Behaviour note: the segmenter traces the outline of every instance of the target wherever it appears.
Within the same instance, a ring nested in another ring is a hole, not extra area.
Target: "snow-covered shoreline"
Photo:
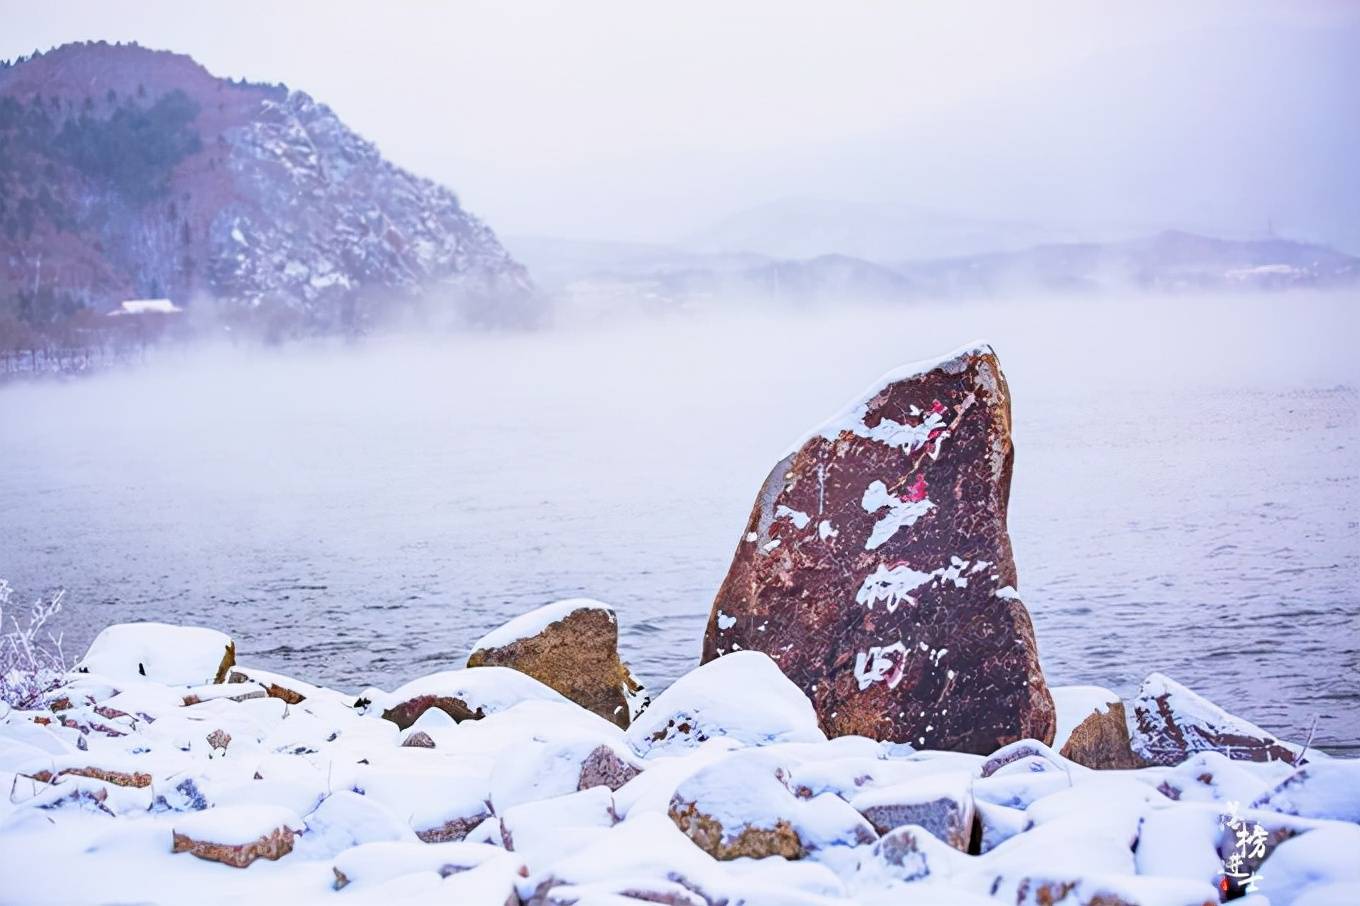
[[[450,902],[464,904],[680,904],[1031,903],[1176,906],[1217,902],[1221,880],[1232,866],[1257,873],[1261,883],[1242,903],[1312,906],[1359,902],[1360,763],[1282,748],[1297,762],[1232,760],[1206,741],[1256,730],[1162,677],[1147,689],[1207,728],[1183,764],[1096,771],[1060,754],[1066,739],[1088,716],[1109,716],[1099,687],[1057,688],[1060,736],[1052,745],[1021,739],[990,755],[930,751],[859,737],[825,738],[810,702],[764,654],[740,651],[695,669],[656,698],[625,730],[526,675],[500,666],[444,671],[390,692],[345,693],[229,662],[227,636],[207,630],[136,623],[111,630],[35,711],[9,710],[0,721],[0,875],[5,903],[104,902]],[[404,702],[420,713],[405,730],[382,714]],[[529,632],[549,622],[541,615],[518,623]],[[1247,840],[1247,857],[1231,863],[1238,841]],[[475,716],[454,721],[453,701]]]

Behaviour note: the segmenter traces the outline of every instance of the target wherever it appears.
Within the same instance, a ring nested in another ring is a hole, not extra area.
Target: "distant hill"
[[[404,301],[427,295],[426,315],[461,322],[519,323],[534,316],[537,302],[527,271],[505,251],[490,228],[462,207],[453,192],[386,162],[375,146],[348,129],[330,109],[299,90],[219,79],[185,55],[101,42],[69,45],[0,67],[0,319],[42,332],[83,311],[102,313],[131,298],[168,298],[192,312],[212,305],[228,322],[265,323],[276,333],[360,330]]]
[[[781,199],[737,212],[679,242],[682,247],[700,252],[751,253],[784,259],[806,259],[829,254],[875,261],[893,261],[908,257],[926,259],[984,252],[1019,250],[1036,244],[1077,238],[1074,232],[1032,224],[975,218],[917,206],[848,202],[828,199],[798,197]]]
[[[1041,245],[1024,251],[959,257],[929,262],[900,262],[895,269],[913,278],[924,292],[948,295],[991,295],[1018,290],[1073,291],[1093,292],[1128,289],[1165,292],[1197,290],[1267,290],[1297,288],[1328,288],[1360,284],[1360,259],[1324,246],[1281,239],[1226,240],[1179,231],[1165,231],[1150,237],[1114,243],[1073,243]]]
[[[636,246],[622,243],[534,240],[531,259],[554,277],[552,288],[563,306],[602,320],[621,308],[663,309],[698,305],[739,306],[752,302],[793,305],[857,302],[906,303],[942,298],[955,299],[1043,294],[1166,293],[1200,291],[1231,292],[1360,287],[1360,260],[1324,246],[1281,239],[1229,240],[1167,230],[1152,236],[1117,242],[1050,243],[1017,251],[916,261],[878,262],[833,253],[804,259],[781,259],[758,255],[704,254],[662,246]]]

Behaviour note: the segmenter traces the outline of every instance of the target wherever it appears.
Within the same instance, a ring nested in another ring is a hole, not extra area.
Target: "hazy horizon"
[[[616,4],[507,6],[487,3],[350,9],[342,16],[315,4],[190,8],[170,3],[66,3],[37,7],[5,1],[0,57],[12,58],[75,40],[128,41],[189,54],[217,75],[288,84],[323,101],[397,163],[450,186],[501,235],[680,243],[698,241],[730,215],[792,197],[920,210],[1094,237],[1179,228],[1243,237],[1274,232],[1359,253],[1360,123],[1351,86],[1360,79],[1360,7],[1336,2],[1109,6],[1063,3],[962,10],[865,3],[838,5],[834,18],[815,7],[687,5],[683,13]]]

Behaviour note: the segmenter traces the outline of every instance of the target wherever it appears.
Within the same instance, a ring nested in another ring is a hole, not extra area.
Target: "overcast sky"
[[[1360,248],[1360,91],[1360,4],[1344,2],[937,3],[933,2],[553,3],[346,3],[0,2],[0,56],[11,57],[77,39],[127,40],[189,53],[218,75],[284,82],[324,101],[398,163],[445,182],[502,233],[655,240],[689,236],[732,211],[789,196],[927,206],[977,217],[1092,226],[1177,226],[1249,233],[1272,221],[1278,230]]]

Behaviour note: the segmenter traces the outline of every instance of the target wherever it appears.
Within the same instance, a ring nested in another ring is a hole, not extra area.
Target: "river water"
[[[1097,683],[1129,695],[1147,672],[1160,669],[1244,717],[1301,741],[1316,718],[1318,744],[1337,751],[1360,743],[1360,378],[1354,350],[1358,298],[1272,296],[1234,299],[1086,300],[792,313],[676,314],[663,321],[535,334],[370,342],[356,347],[169,354],[138,370],[59,383],[0,386],[0,574],[26,595],[68,588],[61,624],[70,653],[111,622],[145,618],[215,626],[236,636],[240,660],[342,687],[385,686],[461,663],[472,640],[507,618],[559,597],[592,595],[618,607],[625,656],[645,682],[658,689],[696,663],[705,619],[764,474],[789,443],[891,367],[984,337],[994,342],[1013,389],[1017,453],[1010,524],[1021,581],[1050,683]]]

